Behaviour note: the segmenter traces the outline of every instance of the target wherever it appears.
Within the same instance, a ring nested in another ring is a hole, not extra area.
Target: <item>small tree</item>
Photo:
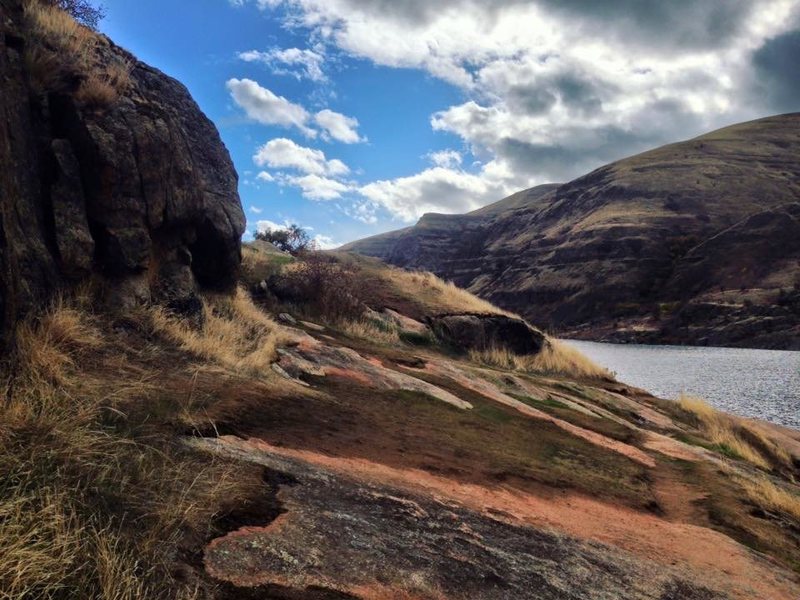
[[[97,29],[99,23],[106,15],[105,8],[101,5],[96,5],[88,0],[40,0],[45,4],[57,7],[65,11],[82,24],[92,29]]]
[[[270,242],[280,250],[296,255],[304,252],[312,248],[312,241],[307,232],[297,224],[292,224],[285,228],[275,229],[268,228],[262,231],[254,232],[254,239]]]

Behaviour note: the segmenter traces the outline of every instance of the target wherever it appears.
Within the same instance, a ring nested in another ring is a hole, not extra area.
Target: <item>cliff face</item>
[[[737,125],[610,164],[569,183],[551,188],[534,188],[468,216],[425,215],[416,227],[353,243],[345,248],[378,257],[397,265],[430,270],[538,324],[565,334],[592,339],[791,348],[800,345],[800,316],[797,287],[800,282],[800,250],[797,233],[800,192],[800,114],[788,114]],[[431,225],[440,221],[457,222],[459,227]]]
[[[153,296],[180,305],[191,300],[199,287],[225,287],[233,284],[240,259],[240,239],[246,225],[237,190],[237,175],[216,129],[180,83],[143,63],[105,38],[89,32],[80,32],[90,38],[91,69],[120,64],[125,71],[125,83],[103,103],[89,101],[81,94],[87,73],[67,72],[58,86],[40,86],[34,82],[42,51],[57,54],[60,48],[38,37],[18,0],[0,0],[0,197],[0,329],[6,337],[12,324],[28,309],[61,287],[92,277],[101,282],[111,306],[124,307]]]

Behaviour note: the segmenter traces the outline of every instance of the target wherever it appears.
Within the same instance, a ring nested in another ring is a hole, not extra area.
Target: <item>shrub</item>
[[[106,16],[105,9],[102,5],[97,6],[87,0],[39,0],[44,4],[58,8],[64,11],[70,15],[77,21],[87,27],[93,29],[97,29],[98,24]]]
[[[264,281],[268,282],[272,277],[280,275],[284,266],[292,262],[294,258],[282,252],[266,250],[250,244],[243,244],[242,249],[242,258],[240,276],[242,282],[250,288],[254,288]]]
[[[321,252],[309,252],[302,259],[288,266],[277,283],[281,298],[306,307],[321,318],[331,323],[341,320],[352,320],[360,318],[364,311],[364,304],[359,293],[357,279],[352,268]]]
[[[300,254],[312,248],[312,241],[306,231],[297,224],[292,224],[285,228],[268,229],[261,231],[257,231],[253,234],[255,239],[269,242],[282,251],[288,252],[294,255]]]

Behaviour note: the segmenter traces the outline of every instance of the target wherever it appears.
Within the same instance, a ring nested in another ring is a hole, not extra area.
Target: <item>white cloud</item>
[[[256,165],[282,169],[288,168],[297,170],[307,174],[334,176],[341,176],[349,173],[349,168],[341,161],[337,159],[328,160],[323,151],[304,147],[287,138],[276,138],[268,142],[259,148],[253,158]],[[264,178],[270,181],[274,179],[269,173],[263,172]],[[258,174],[260,179],[262,174]]]
[[[322,69],[325,59],[324,54],[308,49],[288,48],[284,49],[274,48],[268,51],[262,51],[252,50],[238,53],[238,57],[245,62],[258,62],[267,65],[273,73],[293,76],[298,79],[305,78],[318,83],[328,81]]]
[[[316,114],[314,118],[317,125],[324,130],[323,137],[328,137],[347,144],[351,144],[366,141],[366,139],[361,137],[357,130],[359,124],[357,119],[342,114],[328,109],[324,109]]]
[[[318,132],[307,126],[310,116],[303,107],[275,94],[268,89],[249,79],[233,79],[229,80],[226,85],[233,99],[237,105],[244,109],[246,114],[252,119],[266,125],[277,125],[285,127],[296,127],[308,137],[315,138]]]
[[[343,194],[354,189],[350,184],[327,177],[314,174],[309,174],[301,176],[285,176],[281,179],[284,183],[298,187],[304,197],[313,200],[332,200],[341,198]]]
[[[433,165],[445,168],[453,168],[461,165],[463,158],[460,152],[450,149],[446,149],[441,151],[431,152],[427,155],[426,155]]]
[[[256,176],[258,180],[266,182],[274,182],[275,180],[274,176],[268,172],[266,171],[261,171]]]
[[[345,206],[337,205],[337,208],[351,218],[366,224],[374,224],[378,222],[377,210],[381,204],[368,200],[360,202],[356,201],[352,202],[349,206]]]
[[[509,186],[525,187],[536,183],[567,180],[604,163],[647,148],[696,135],[719,126],[769,114],[767,94],[746,93],[754,87],[753,53],[770,39],[798,26],[800,0],[707,0],[643,1],[473,0],[393,0],[257,0],[262,8],[282,5],[282,14],[292,25],[306,27],[315,38],[353,56],[384,66],[420,69],[465,91],[467,100],[437,112],[430,121],[435,130],[458,135],[485,166],[475,175],[460,170],[454,157],[430,157],[435,167],[414,175],[362,187],[395,214],[407,220],[424,206],[440,210],[470,207],[499,197],[490,195]],[[425,190],[451,193],[446,199],[420,195]]]
[[[336,248],[342,244],[334,241],[332,237],[320,234],[316,234],[312,239],[314,244],[318,249],[323,250],[328,250]]]
[[[274,231],[280,231],[287,230],[289,225],[289,221],[286,221],[282,224],[277,223],[270,220],[263,219],[256,222],[256,231],[262,233],[269,230]]]
[[[249,208],[249,210],[255,214],[260,214],[264,211],[262,209],[257,207],[253,205],[252,204]]]
[[[513,181],[507,178],[508,173],[501,169],[497,169],[495,164],[489,163],[476,175],[461,170],[438,167],[431,168],[411,176],[373,182],[359,188],[359,193],[373,202],[382,206],[392,214],[407,222],[415,221],[426,212],[453,213],[468,212],[512,193],[515,189]]]

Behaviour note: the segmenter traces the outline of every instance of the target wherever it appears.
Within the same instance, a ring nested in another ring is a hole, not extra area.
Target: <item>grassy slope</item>
[[[0,590],[10,598],[170,598],[237,597],[238,592],[217,585],[200,568],[201,549],[210,540],[241,525],[269,522],[278,512],[263,469],[185,450],[180,436],[228,434],[259,438],[283,448],[309,450],[332,457],[359,458],[395,468],[416,469],[460,483],[507,489],[547,499],[569,492],[646,514],[718,529],[796,569],[800,505],[797,488],[786,481],[798,475],[790,453],[757,426],[714,414],[696,403],[682,406],[659,401],[615,382],[514,371],[530,391],[516,393],[519,400],[570,423],[645,450],[656,463],[652,468],[564,431],[549,421],[530,418],[442,374],[414,371],[419,376],[471,402],[475,408],[464,412],[415,392],[378,390],[356,380],[334,376],[310,378],[311,389],[290,384],[268,369],[276,347],[295,335],[277,325],[241,292],[236,298],[207,297],[205,326],[193,328],[154,308],[115,318],[93,313],[87,299],[66,301],[19,330],[19,354],[7,370],[7,400],[0,408],[0,516]],[[308,326],[306,332],[327,344],[349,347],[398,372],[408,372],[408,365],[444,361],[505,389],[510,371],[482,367],[433,346],[413,346],[398,340],[363,339],[331,326],[323,332]],[[419,290],[391,286],[395,276],[370,263],[370,291],[395,300],[412,291],[399,306],[422,311],[440,307],[445,295],[450,309],[458,303],[444,292],[432,293],[433,306]],[[646,450],[647,431],[664,431],[710,449],[719,462],[678,460]],[[661,489],[663,480],[700,490],[703,501],[676,510]],[[284,590],[273,597],[311,598],[316,596]],[[662,424],[642,418],[649,411],[661,416]],[[288,261],[274,253],[267,263]]]

